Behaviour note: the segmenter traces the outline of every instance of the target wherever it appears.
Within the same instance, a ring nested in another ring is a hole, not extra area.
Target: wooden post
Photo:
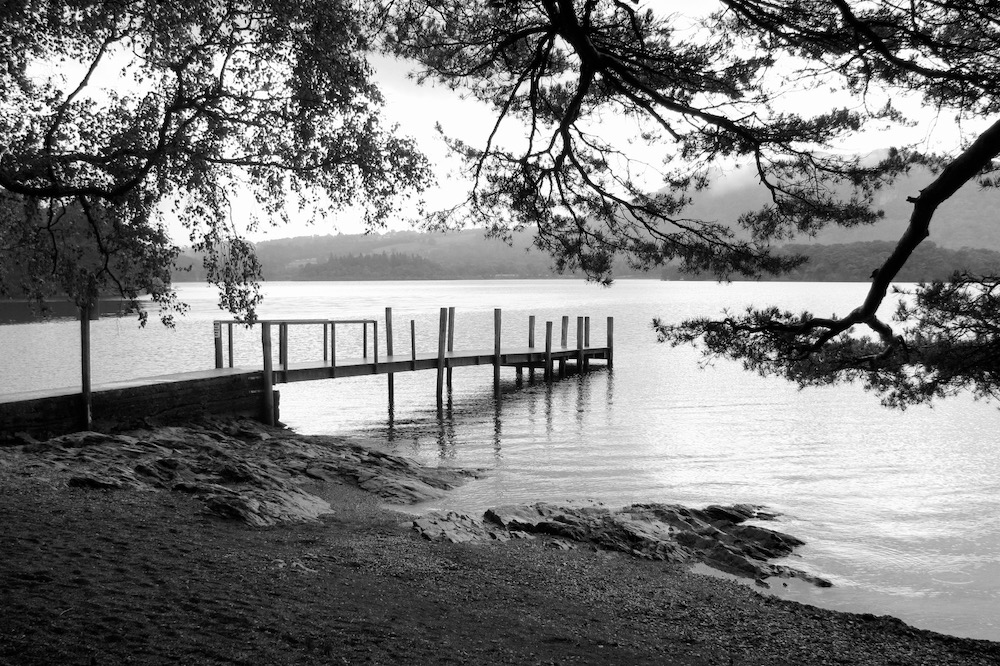
[[[393,354],[392,314],[391,307],[386,307],[385,311],[386,331],[386,350],[387,356],[391,358]],[[390,410],[394,407],[394,375],[390,372],[388,375],[388,398]]]
[[[589,349],[590,346],[590,317],[586,316],[584,319],[584,346]],[[583,357],[582,369],[585,373],[589,371],[589,357]]]
[[[363,358],[367,360],[368,354],[368,334],[367,323],[362,323],[363,331]]]
[[[613,366],[613,317],[607,317],[607,366],[610,370]]]
[[[455,315],[455,307],[448,307],[448,331],[447,350],[450,354],[454,349]],[[447,387],[449,394],[452,392],[453,369],[449,360],[447,363]]]
[[[416,369],[416,353],[415,330],[415,320],[411,319],[410,322],[411,346],[411,368],[414,372]]]
[[[536,317],[530,314],[529,319],[528,344],[529,349],[533,350],[535,346],[535,325]],[[534,381],[534,371],[535,373],[534,365],[529,365],[529,381]]]
[[[264,397],[264,422],[268,425],[274,425],[273,370],[271,352],[271,340],[270,323],[266,321],[262,321],[263,374],[264,384],[263,399]]]
[[[234,355],[233,348],[234,350],[233,339],[233,323],[229,322],[227,325],[228,331],[228,354],[229,358],[228,365],[230,368],[234,367]]]
[[[568,331],[569,317],[564,315],[561,319],[561,330],[560,345],[561,349],[565,350],[568,344]],[[564,355],[559,360],[559,375],[561,379],[566,377],[566,360]]]
[[[546,325],[545,356],[545,366],[544,371],[545,381],[549,383],[553,382],[552,351],[552,342],[553,322],[547,320]]]
[[[215,360],[215,368],[220,370],[223,366],[223,353],[222,330],[221,321],[214,321],[213,324]]]
[[[436,394],[438,411],[443,411],[444,380],[445,376],[445,359],[447,336],[447,308],[440,308],[437,372]]]
[[[81,360],[81,418],[83,429],[88,430],[92,427],[92,396],[91,373],[91,338],[90,333],[91,303],[80,308]]]
[[[501,357],[501,309],[497,307],[494,311],[494,397],[499,400],[500,396],[500,371],[502,358]]]
[[[577,331],[576,335],[577,349],[577,371],[581,373],[584,371],[584,343],[584,318],[579,316],[577,318]]]
[[[330,327],[331,339],[330,337],[331,353],[330,359],[331,361],[331,377],[336,378],[336,324],[331,321]]]
[[[288,324],[283,322],[284,323],[279,324],[279,363],[282,373],[282,380],[287,382],[288,360]]]
[[[372,346],[373,350],[373,356],[374,370],[377,375],[378,355],[378,340],[377,325],[377,321],[373,321],[373,342]]]
[[[325,364],[329,357],[328,350],[329,341],[329,337],[328,324],[324,322],[323,327],[323,360]]]

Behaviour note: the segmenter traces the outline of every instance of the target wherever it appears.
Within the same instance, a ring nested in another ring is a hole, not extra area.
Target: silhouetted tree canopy
[[[427,165],[410,140],[400,138],[380,121],[381,99],[364,56],[367,40],[354,5],[342,0],[254,0],[246,2],[81,0],[72,2],[13,0],[0,6],[0,293],[35,298],[67,293],[81,305],[111,289],[132,300],[145,290],[161,305],[166,322],[179,305],[170,286],[170,270],[178,250],[164,230],[166,216],[182,221],[194,250],[204,254],[208,279],[221,287],[221,304],[240,316],[253,317],[259,272],[252,245],[239,235],[244,223],[282,224],[290,213],[317,216],[351,204],[365,205],[369,227],[379,226],[402,196],[420,190],[428,177]],[[252,196],[255,219],[234,224],[231,204],[238,191]]]
[[[877,223],[882,213],[873,204],[876,191],[917,163],[932,168],[932,177],[912,198],[913,210],[908,229],[874,275],[867,299],[845,317],[819,317],[766,308],[714,320],[654,324],[662,341],[700,344],[707,354],[741,360],[751,369],[809,384],[862,379],[890,403],[904,405],[970,387],[979,395],[996,395],[994,364],[957,363],[957,359],[999,358],[993,277],[959,276],[951,283],[919,287],[890,324],[875,316],[894,278],[924,238],[938,206],[963,186],[992,185],[1000,143],[1000,26],[994,5],[977,0],[724,0],[686,5],[632,0],[520,0],[476,2],[453,0],[397,0],[379,17],[389,25],[388,48],[421,64],[420,76],[445,83],[493,107],[495,127],[479,144],[451,143],[467,161],[476,186],[462,206],[440,214],[439,223],[468,220],[490,226],[498,236],[537,224],[537,244],[552,253],[563,268],[579,267],[597,279],[608,279],[612,255],[622,254],[643,267],[678,259],[687,270],[756,275],[788,271],[797,260],[771,252],[771,244],[832,225],[852,226]],[[932,155],[901,145],[873,156],[844,154],[837,144],[862,130],[908,122],[890,100],[900,94],[922,96],[926,110],[963,123],[964,140]],[[749,164],[771,199],[762,209],[734,211],[729,220],[696,220],[684,215],[693,194],[710,183],[714,173]],[[783,104],[786,96],[807,91],[815,100],[836,99],[830,89],[851,93],[850,109],[833,105],[810,115]],[[692,17],[668,12],[674,8],[704,13]]]

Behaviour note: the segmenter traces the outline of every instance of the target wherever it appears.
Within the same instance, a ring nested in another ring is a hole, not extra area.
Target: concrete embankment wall
[[[150,419],[162,422],[178,421],[208,414],[239,415],[262,418],[264,385],[262,371],[217,376],[195,377],[189,379],[125,382],[95,389],[92,394],[92,416],[94,428],[126,427]],[[12,440],[17,433],[25,433],[34,437],[46,437],[80,430],[82,426],[82,398],[80,394],[61,394],[53,393],[21,400],[0,402],[0,443]],[[275,417],[277,421],[277,395],[275,391]]]

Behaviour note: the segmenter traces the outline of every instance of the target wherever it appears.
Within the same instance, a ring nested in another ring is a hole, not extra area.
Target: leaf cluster
[[[902,408],[969,391],[978,398],[1000,399],[997,377],[1000,372],[1000,277],[956,273],[950,280],[924,283],[911,290],[897,290],[900,300],[893,319],[901,330],[889,340],[851,335],[850,328],[824,341],[827,329],[816,325],[817,318],[808,312],[796,314],[773,307],[761,309],[748,308],[742,313],[720,319],[700,318],[675,325],[657,319],[653,324],[660,343],[700,345],[708,359],[719,358],[741,362],[745,369],[767,376],[780,376],[803,387],[860,381],[865,388],[881,396],[884,405]]]
[[[259,265],[242,234],[259,223],[282,224],[292,213],[321,219],[329,211],[356,204],[364,206],[366,224],[379,227],[405,194],[419,191],[429,179],[428,165],[413,143],[382,123],[379,113],[382,100],[365,57],[364,29],[352,4],[338,0],[219,2],[211,0],[130,2],[83,0],[68,3],[16,0],[0,8],[0,191],[33,214],[5,216],[0,252],[12,256],[40,224],[48,231],[35,237],[37,253],[51,258],[36,278],[72,295],[81,291],[80,280],[99,290],[133,284],[150,291],[178,251],[163,231],[164,220],[180,220],[194,248],[205,255],[209,280],[223,288],[222,306],[251,319],[258,300]],[[57,266],[75,264],[76,242],[105,257],[96,271],[77,262],[78,281]],[[89,227],[85,235],[65,235],[58,229],[68,210],[81,214]],[[254,203],[250,220],[232,220],[235,192],[248,192]],[[171,305],[169,288],[160,302]]]

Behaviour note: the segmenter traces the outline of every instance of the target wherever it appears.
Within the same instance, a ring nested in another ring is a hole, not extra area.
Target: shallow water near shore
[[[493,402],[491,367],[455,369],[453,391],[442,415],[434,407],[434,372],[396,375],[394,409],[388,410],[385,376],[280,385],[282,420],[302,432],[347,434],[431,464],[490,468],[487,478],[467,484],[432,506],[474,512],[496,504],[595,499],[613,506],[652,501],[692,504],[743,502],[766,505],[784,515],[773,527],[807,540],[791,563],[835,582],[829,590],[775,584],[775,592],[809,603],[842,610],[896,615],[915,626],[958,635],[1000,641],[1000,458],[997,454],[1000,412],[993,406],[961,397],[929,407],[890,412],[856,386],[800,390],[780,380],[762,379],[724,362],[702,370],[697,352],[657,345],[648,323],[656,315],[672,321],[752,304],[843,313],[862,300],[865,284],[731,283],[621,281],[609,290],[575,281],[487,281],[383,283],[273,283],[265,285],[264,317],[383,317],[385,306],[393,306],[396,351],[409,348],[409,319],[415,319],[418,351],[430,351],[435,346],[438,307],[457,307],[456,349],[492,347],[493,307],[503,308],[504,343],[525,344],[528,315],[557,322],[562,315],[591,317],[592,340],[603,341],[606,316],[615,316],[615,368],[610,372],[596,363],[593,372],[547,386],[537,378],[518,387],[512,369],[503,369],[503,401]],[[141,332],[130,319],[94,322],[94,375],[97,382],[212,367],[211,318],[220,317],[210,289],[182,284],[180,291],[193,310],[172,332],[153,325]],[[1,392],[72,385],[78,365],[74,321],[0,327],[0,340],[15,353],[0,364]],[[322,335],[293,330],[292,361],[316,358]],[[259,362],[259,335],[236,330],[237,364]],[[360,332],[338,331],[338,352],[348,356],[360,345]]]

